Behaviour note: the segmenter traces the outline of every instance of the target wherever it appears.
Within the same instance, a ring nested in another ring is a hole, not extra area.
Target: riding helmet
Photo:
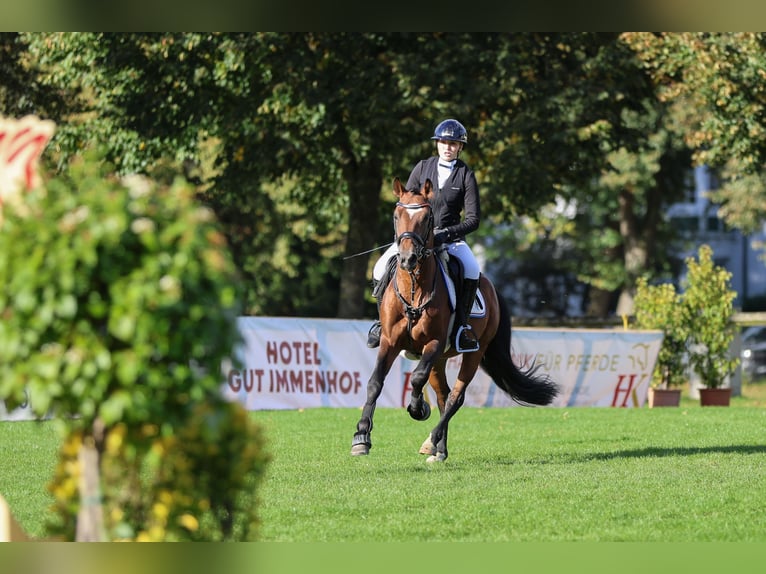
[[[468,133],[461,123],[459,121],[450,119],[451,120],[445,120],[436,127],[432,140],[445,140],[467,144],[468,142]]]
[[[456,141],[467,145],[468,139],[467,131],[464,126],[458,121],[454,119],[446,119],[436,126],[432,140],[441,140]]]

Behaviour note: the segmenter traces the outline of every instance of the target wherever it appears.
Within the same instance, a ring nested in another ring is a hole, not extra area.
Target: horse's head
[[[406,190],[399,179],[395,177],[393,190],[398,199],[394,212],[394,225],[398,250],[399,265],[404,271],[412,272],[417,266],[419,261],[430,254],[433,244],[433,233],[434,221],[433,212],[430,202],[433,196],[433,185],[428,179],[420,190]]]

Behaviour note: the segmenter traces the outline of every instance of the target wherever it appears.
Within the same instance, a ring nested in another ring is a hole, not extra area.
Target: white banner
[[[245,343],[239,353],[241,369],[224,368],[223,393],[231,399],[239,401],[249,410],[343,407],[358,408],[365,404],[367,381],[374,367],[377,350],[365,347],[370,321],[353,320],[260,317],[239,317],[238,322]],[[512,339],[512,356],[516,365],[523,369],[535,364],[560,385],[560,393],[552,405],[558,407],[596,406],[641,407],[646,401],[650,379],[662,339],[661,331],[514,328]],[[404,407],[409,403],[410,377],[418,362],[400,357],[393,364],[378,402],[379,407]],[[517,405],[480,369],[466,391],[465,405],[481,407],[504,407]],[[28,405],[7,413],[0,400],[0,420],[28,420],[35,417]],[[456,379],[461,360],[459,356],[448,361],[447,375],[451,385]],[[427,398],[432,405],[436,405],[435,396],[427,385]]]
[[[224,393],[250,410],[326,407],[361,407],[366,399],[366,383],[374,367],[377,350],[368,349],[365,344],[370,321],[322,319],[251,317],[241,317],[238,322],[246,344],[240,354],[242,369],[227,369]],[[517,366],[524,369],[534,363],[559,384],[561,391],[552,406],[600,406],[639,407],[644,405],[662,337],[661,331],[513,328],[512,355]],[[387,377],[378,403],[379,407],[402,407],[409,403],[410,377],[417,362],[399,356]],[[466,405],[486,407],[515,406],[515,402],[505,395],[481,369],[466,391]],[[461,360],[459,356],[448,361],[447,373],[449,382],[455,381]],[[435,405],[435,397],[429,388],[429,401]]]
[[[36,418],[28,401],[27,399],[20,407],[8,411],[4,402],[1,398],[0,400],[0,421],[10,421],[33,420]]]

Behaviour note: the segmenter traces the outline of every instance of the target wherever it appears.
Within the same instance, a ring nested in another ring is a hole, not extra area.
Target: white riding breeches
[[[469,279],[478,280],[480,276],[480,267],[468,244],[464,240],[460,240],[446,244],[446,248],[450,254],[456,256],[463,264],[465,279]],[[383,254],[376,263],[373,270],[373,277],[376,281],[380,281],[385,274],[389,259],[397,255],[399,249],[394,242]]]

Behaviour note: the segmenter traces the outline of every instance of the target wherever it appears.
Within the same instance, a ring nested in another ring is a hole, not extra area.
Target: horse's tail
[[[518,402],[527,405],[549,405],[558,394],[559,390],[557,384],[548,376],[537,372],[541,365],[533,365],[528,369],[522,371],[514,364],[510,353],[511,347],[511,317],[508,307],[500,295],[496,291],[500,316],[497,333],[490,343],[483,357],[481,365],[483,369],[501,389]]]

